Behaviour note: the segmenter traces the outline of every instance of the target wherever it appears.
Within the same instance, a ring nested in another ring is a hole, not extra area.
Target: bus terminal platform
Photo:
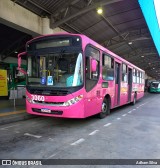
[[[0,100],[0,125],[7,124],[9,123],[18,121],[23,120],[29,119],[35,117],[35,116],[27,114],[25,108],[26,110],[25,103],[25,98],[21,99],[17,99],[13,100],[14,99],[6,100]]]

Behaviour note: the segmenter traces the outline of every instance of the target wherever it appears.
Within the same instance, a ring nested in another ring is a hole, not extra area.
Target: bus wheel
[[[134,94],[134,98],[132,104],[133,105],[137,104],[136,103],[136,94]]]
[[[101,111],[98,115],[99,118],[101,119],[105,118],[105,116],[110,114],[110,103],[109,99],[104,98],[102,105],[102,107]]]

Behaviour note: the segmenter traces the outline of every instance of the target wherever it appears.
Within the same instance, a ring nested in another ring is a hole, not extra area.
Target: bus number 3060
[[[32,95],[32,100],[39,101],[45,101],[45,97],[43,96],[36,95]]]

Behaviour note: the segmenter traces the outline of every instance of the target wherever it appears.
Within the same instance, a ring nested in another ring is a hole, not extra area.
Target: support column
[[[57,32],[64,32],[64,30],[60,29],[61,28],[51,29],[50,27],[50,23],[48,18],[43,18],[26,9],[19,5],[15,3],[10,0],[0,0],[0,23],[4,24],[8,26],[26,33],[31,35],[34,36],[40,35],[43,34],[51,34]]]
[[[43,36],[45,34],[52,34],[62,32],[67,32],[62,29],[57,27],[58,28],[52,29],[49,27],[50,23],[50,20],[47,18],[42,18],[42,32]]]

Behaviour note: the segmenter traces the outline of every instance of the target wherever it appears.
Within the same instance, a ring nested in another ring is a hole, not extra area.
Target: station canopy
[[[141,9],[138,0],[12,0],[13,2],[18,4],[29,10],[42,17],[46,17],[50,19],[50,24],[51,28],[59,27],[63,29],[68,32],[84,34],[115,53],[121,57],[125,59],[146,71],[147,74],[153,78],[160,79],[160,58],[147,25]],[[97,8],[103,8],[103,14],[97,14]]]

